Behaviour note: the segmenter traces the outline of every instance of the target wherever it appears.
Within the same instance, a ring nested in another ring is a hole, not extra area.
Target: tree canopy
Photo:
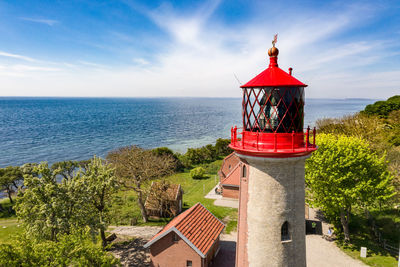
[[[24,232],[16,236],[11,244],[0,244],[0,266],[88,266],[114,266],[118,265],[119,261],[111,255],[104,251],[97,243],[95,237],[95,242],[93,242],[93,237],[87,227],[79,230],[73,229],[71,234],[58,234],[57,237],[58,242],[46,240],[39,242],[34,238],[31,237],[28,233]]]
[[[89,227],[94,235],[100,230],[101,236],[105,241],[104,232],[106,228],[106,222],[107,212],[106,205],[109,200],[110,196],[114,191],[115,180],[114,171],[109,165],[103,164],[101,159],[94,157],[87,166],[86,169],[82,169],[71,177],[68,175],[64,179],[65,169],[58,167],[54,168],[50,168],[47,163],[42,163],[37,165],[29,166],[24,180],[25,190],[19,193],[15,207],[16,213],[19,218],[23,220],[27,233],[38,240],[47,240],[56,241],[58,234],[70,234],[72,229],[80,229],[85,227]],[[63,177],[60,181],[59,177]]]
[[[113,193],[115,193],[117,186],[117,181],[114,173],[114,169],[108,164],[103,163],[102,159],[95,156],[87,165],[85,171],[81,171],[78,175],[79,179],[79,186],[84,188],[84,193],[89,197],[85,197],[85,199],[90,199],[88,204],[94,212],[95,210],[97,227],[100,231],[103,247],[107,245],[105,234],[108,224],[107,225],[108,219],[108,211]]]
[[[306,162],[306,184],[309,189],[307,199],[311,204],[321,208],[328,216],[337,221],[339,220],[343,228],[345,239],[349,240],[349,230],[348,225],[350,218],[350,214],[352,207],[357,206],[362,207],[374,205],[380,201],[384,201],[394,196],[394,189],[391,183],[392,179],[392,175],[388,172],[387,163],[384,156],[380,157],[371,150],[367,142],[359,138],[341,135],[325,134],[321,134],[317,136],[317,142],[318,148]]]
[[[16,167],[11,166],[4,168],[0,169],[0,190],[6,193],[7,194],[11,204],[12,202],[13,204],[12,194],[16,192],[18,188],[18,187],[22,185],[23,177],[23,173],[20,168],[21,167]]]
[[[134,190],[137,195],[137,199],[142,215],[143,221],[147,223],[148,219],[144,204],[146,193],[142,186],[152,180],[168,175],[174,171],[175,163],[175,159],[171,155],[162,153],[160,154],[155,153],[151,150],[147,150],[136,146],[129,146],[127,147],[123,147],[111,152],[107,156],[107,161],[110,162],[115,169],[117,179],[120,185],[125,188]]]
[[[400,110],[400,95],[396,95],[389,98],[385,101],[378,101],[373,104],[367,105],[363,111],[361,112],[369,115],[377,115],[383,118],[387,118],[389,114],[390,113],[395,110]]]

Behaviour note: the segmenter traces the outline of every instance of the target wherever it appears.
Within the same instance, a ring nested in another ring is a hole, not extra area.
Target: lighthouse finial
[[[268,50],[268,55],[271,57],[277,57],[279,53],[279,50],[275,47],[276,41],[277,43],[277,38],[278,34],[276,34],[275,33],[274,38],[272,42],[273,47]]]
[[[274,38],[272,42],[273,47],[275,47],[275,45],[277,42],[277,40],[278,34],[276,34],[275,33]]]

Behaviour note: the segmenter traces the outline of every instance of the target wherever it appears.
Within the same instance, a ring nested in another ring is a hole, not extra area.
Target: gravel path
[[[118,236],[119,235],[133,237],[141,238],[145,240],[149,240],[150,239],[163,228],[161,227],[141,226],[119,226],[109,232],[114,233]]]
[[[318,267],[322,266],[327,267],[363,267],[367,265],[358,260],[352,258],[343,252],[336,246],[334,242],[330,242],[324,239],[318,235],[307,235],[306,238],[307,260],[307,267]]]
[[[363,263],[348,256],[337,247],[334,242],[330,242],[324,239],[319,235],[306,235],[307,255],[307,267],[366,267]],[[149,239],[162,229],[161,227],[135,226],[119,226],[110,232],[120,235],[141,238],[113,249],[113,253],[122,260],[124,266],[148,266],[149,262],[149,258],[148,254],[142,247]],[[232,232],[229,236],[225,234],[221,235],[221,249],[215,262],[215,267],[233,267],[235,262],[236,232]],[[137,263],[142,262],[142,265]]]
[[[307,255],[307,266],[310,267],[366,267],[363,263],[350,257],[340,250],[335,244],[324,239],[318,235],[306,235]],[[236,233],[232,233],[229,235],[221,235],[221,249],[217,259],[216,258],[215,266],[222,267],[230,267],[234,266],[235,260]]]

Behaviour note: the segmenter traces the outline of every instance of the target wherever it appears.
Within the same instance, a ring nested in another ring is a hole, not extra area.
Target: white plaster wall
[[[238,155],[247,161],[251,167],[249,169],[248,201],[247,212],[248,234],[248,242],[247,246],[248,254],[248,262],[250,267],[282,266],[299,267],[306,267],[305,227],[304,209],[305,199],[305,191],[304,170],[305,160],[308,156],[292,158],[263,158]],[[291,241],[281,241],[281,226],[285,221],[289,221],[289,229],[291,236]]]

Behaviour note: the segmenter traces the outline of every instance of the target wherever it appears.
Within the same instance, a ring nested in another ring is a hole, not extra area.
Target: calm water
[[[235,124],[239,126],[241,121],[241,99],[225,98],[8,98],[0,98],[0,167],[11,165],[19,165],[29,162],[47,161],[51,163],[63,160],[75,160],[88,159],[94,155],[105,156],[108,151],[123,146],[134,144],[147,148],[162,146],[167,146],[177,151],[183,152],[189,147],[197,147],[213,142],[220,137],[230,137],[230,127]],[[316,119],[326,117],[336,117],[357,112],[376,100],[356,99],[339,100],[315,99],[307,99],[306,104],[305,125],[313,125]]]

